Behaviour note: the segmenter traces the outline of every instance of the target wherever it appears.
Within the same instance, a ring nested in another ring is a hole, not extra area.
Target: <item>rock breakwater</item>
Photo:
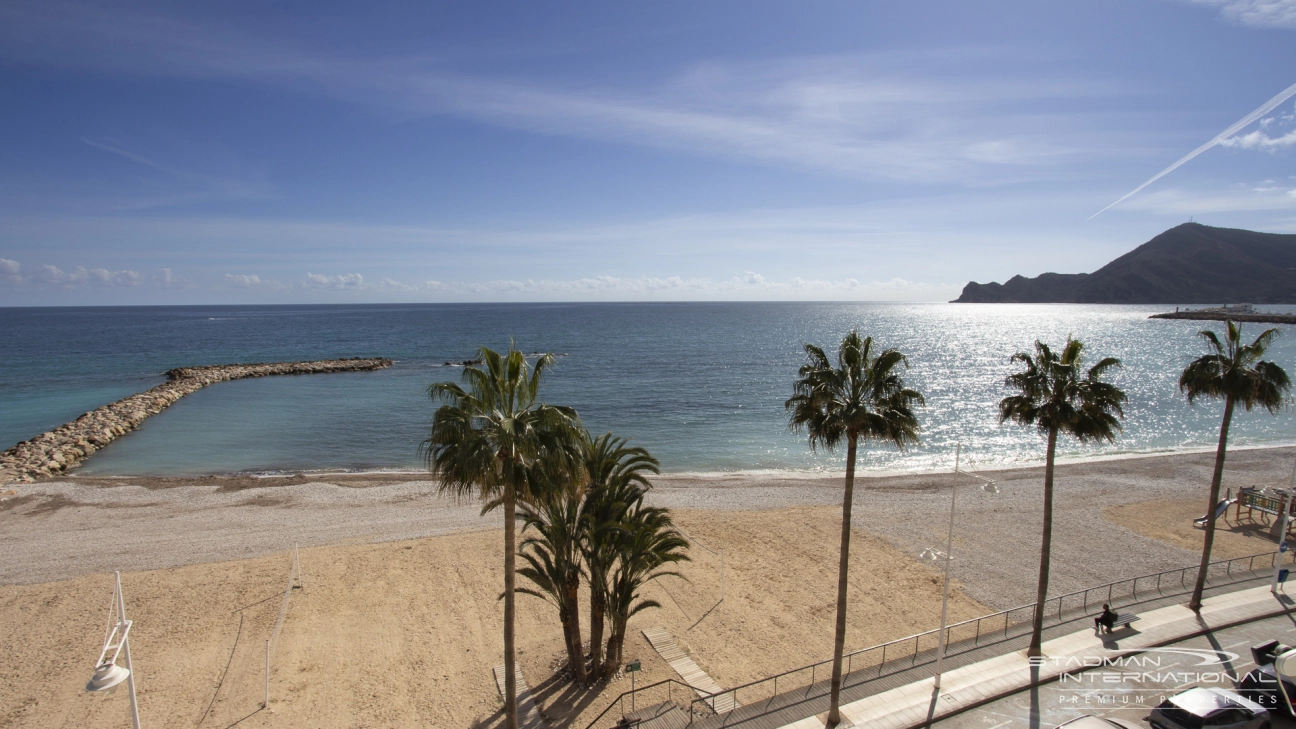
[[[267,376],[367,371],[382,369],[393,365],[392,360],[384,358],[350,358],[330,360],[220,365],[178,368],[166,372],[168,381],[145,391],[85,413],[76,420],[17,444],[0,455],[0,483],[27,482],[64,472],[75,467],[91,454],[138,427],[148,417],[161,411],[182,397],[209,385],[232,380]]]
[[[1150,315],[1149,319],[1167,319],[1213,321],[1244,323],[1261,323],[1296,324],[1296,315],[1269,313],[1244,313],[1196,310],[1186,310]]]

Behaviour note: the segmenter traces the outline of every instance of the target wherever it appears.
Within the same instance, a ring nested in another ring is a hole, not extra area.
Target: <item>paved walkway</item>
[[[668,631],[659,626],[642,630],[643,635],[661,656],[700,697],[706,699],[706,703],[717,713],[731,712],[738,706],[732,693],[723,693],[723,689],[697,665],[695,661],[682,650]]]
[[[1132,628],[1099,637],[1091,627],[1048,640],[1043,645],[1045,658],[1034,666],[1020,650],[947,671],[938,697],[931,677],[842,705],[844,723],[880,729],[912,729],[999,697],[1025,690],[1035,683],[1051,681],[1066,671],[1076,672],[1086,660],[1109,655],[1109,651],[1139,651],[1236,624],[1293,611],[1295,603],[1284,595],[1274,596],[1266,585],[1206,598],[1199,616],[1178,603],[1142,613]],[[813,716],[783,725],[783,729],[821,729],[823,722]]]
[[[515,662],[515,670],[517,697],[518,725],[520,729],[548,729],[548,724],[541,715],[535,702],[529,687],[522,675],[519,664]],[[497,687],[502,697],[506,697],[505,677],[506,677],[505,667],[502,665],[492,668]]]

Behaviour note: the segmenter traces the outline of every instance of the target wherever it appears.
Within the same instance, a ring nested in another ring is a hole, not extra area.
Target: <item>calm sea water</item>
[[[615,431],[652,450],[668,472],[793,471],[843,468],[842,454],[810,454],[804,439],[788,432],[784,407],[807,341],[832,350],[852,326],[909,355],[908,381],[927,396],[922,445],[904,453],[883,446],[863,450],[862,467],[875,470],[923,470],[948,467],[960,440],[980,468],[1040,462],[1044,443],[1035,431],[996,421],[1011,353],[1029,348],[1037,337],[1058,345],[1069,334],[1084,340],[1092,357],[1117,356],[1126,364],[1115,378],[1130,396],[1124,432],[1115,444],[1088,446],[1063,441],[1060,451],[1070,457],[1183,450],[1214,446],[1223,405],[1212,403],[1189,407],[1175,387],[1179,370],[1203,351],[1195,333],[1210,323],[1147,320],[1163,307],[1062,305],[838,304],[806,303],[284,306],[0,309],[0,448],[57,426],[88,410],[162,382],[165,369],[187,365],[365,356],[390,356],[397,366],[381,372],[254,379],[220,384],[190,395],[84,463],[85,474],[175,475],[238,471],[419,468],[417,444],[426,434],[434,408],[424,391],[431,382],[457,379],[462,371],[443,362],[470,359],[479,345],[564,353],[544,388],[547,401],[575,406],[592,432]],[[1296,418],[1288,411],[1279,415],[1238,413],[1230,442],[1237,445],[1296,444]],[[1296,332],[1285,330],[1269,357],[1296,374]],[[1262,327],[1250,324],[1243,332],[1253,337]]]

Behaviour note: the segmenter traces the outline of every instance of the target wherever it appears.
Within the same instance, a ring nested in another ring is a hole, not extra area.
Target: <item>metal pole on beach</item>
[[[103,645],[94,673],[85,688],[87,692],[95,693],[106,692],[110,693],[123,681],[127,683],[133,729],[141,729],[129,637],[133,622],[127,619],[119,570],[115,575],[114,590],[109,612],[109,622]],[[116,665],[116,658],[124,652],[125,668]]]
[[[956,444],[956,458],[954,472],[954,482],[951,489],[951,500],[949,526],[945,559],[944,581],[940,633],[938,637],[938,643],[935,674],[935,689],[939,690],[941,683],[942,665],[946,647],[946,629],[947,623],[950,568],[952,560],[952,538],[954,526],[957,489],[957,481],[961,451],[961,444]]]
[[[140,724],[133,667],[128,632],[124,636],[122,642],[126,669],[129,673],[127,680],[133,729],[140,729]],[[127,621],[119,571],[115,571],[115,587],[119,610],[120,623],[125,624]]]

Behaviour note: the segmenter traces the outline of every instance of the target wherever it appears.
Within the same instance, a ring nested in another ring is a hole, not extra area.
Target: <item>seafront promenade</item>
[[[931,677],[843,705],[841,710],[847,726],[868,726],[883,729],[909,729],[930,724],[995,699],[1092,668],[1103,668],[1102,658],[1131,655],[1264,618],[1289,614],[1294,604],[1284,593],[1271,593],[1268,584],[1208,597],[1197,614],[1180,604],[1168,605],[1143,613],[1137,629],[1099,636],[1089,626],[1044,642],[1045,658],[1033,663],[1019,649],[948,671],[938,692]],[[781,725],[781,729],[809,729],[823,725],[814,715],[801,720]]]
[[[148,417],[160,412],[184,396],[215,383],[254,377],[368,371],[391,367],[392,360],[384,358],[348,358],[328,360],[216,365],[173,369],[166,372],[167,381],[150,389],[88,412],[71,422],[15,445],[0,455],[0,485],[16,482],[25,483],[67,471],[100,448],[135,429]]]
[[[1061,679],[1079,683],[1076,676],[1090,669],[1107,667],[1105,660],[1129,656],[1258,620],[1292,613],[1293,601],[1284,593],[1270,593],[1266,569],[1259,569],[1238,582],[1210,587],[1199,614],[1188,610],[1179,591],[1163,596],[1157,591],[1120,609],[1139,615],[1134,627],[1099,636],[1093,629],[1090,614],[1082,611],[1045,630],[1044,658],[1031,662],[1024,653],[1028,631],[982,647],[954,646],[938,691],[933,677],[934,649],[861,670],[846,677],[842,707],[843,723],[838,727],[865,726],[887,729],[911,729],[931,725],[992,701]],[[653,687],[640,697],[639,710],[625,714],[638,729],[665,729],[739,727],[746,729],[820,729],[828,706],[828,684],[825,678],[806,685],[789,676],[792,688],[776,695],[762,695],[758,686],[744,705],[734,710],[711,714],[696,701],[651,702],[650,693],[665,694],[665,687]],[[623,699],[586,729],[603,729],[617,720]],[[1106,688],[1118,692],[1131,688],[1127,683]],[[1078,709],[1067,719],[1084,712]]]

